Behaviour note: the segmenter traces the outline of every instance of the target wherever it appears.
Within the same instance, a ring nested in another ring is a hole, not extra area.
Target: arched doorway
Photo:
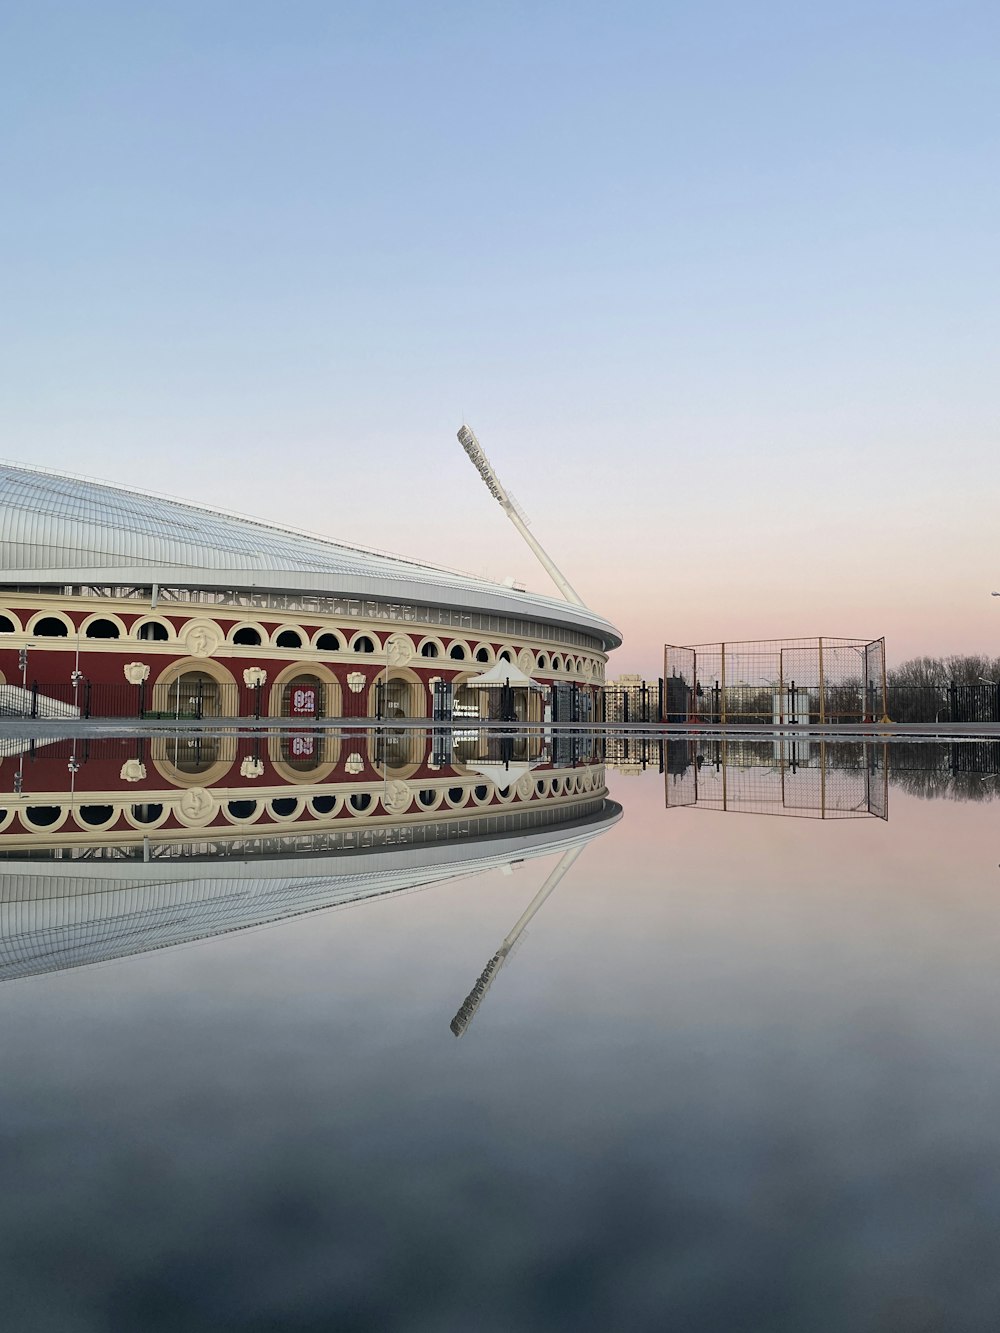
[[[225,667],[207,659],[189,659],[173,665],[162,674],[154,686],[153,697],[153,711],[165,717],[192,718],[197,719],[239,715],[239,694],[235,680]]]
[[[423,718],[427,716],[427,686],[414,672],[400,668],[389,670],[388,677],[382,672],[374,681],[369,694],[369,715],[386,720],[409,718]]]
[[[270,696],[269,716],[301,718],[341,717],[341,692],[340,685],[334,673],[320,663],[305,665],[300,663],[287,667],[275,677]]]

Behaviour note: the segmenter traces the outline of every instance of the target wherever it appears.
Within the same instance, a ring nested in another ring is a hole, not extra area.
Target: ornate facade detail
[[[391,666],[402,667],[408,666],[415,656],[414,646],[408,635],[396,633],[391,635],[386,642],[386,648],[388,661]]]
[[[186,826],[203,826],[209,823],[214,816],[217,808],[216,796],[206,788],[193,787],[186,790],[180,795],[176,808],[177,819]]]
[[[122,766],[120,772],[120,780],[132,783],[145,780],[147,775],[146,772],[146,767],[139,759],[128,759]]]
[[[148,664],[139,662],[131,662],[124,665],[123,669],[123,673],[127,682],[137,686],[142,684],[148,679],[150,672],[150,668]]]
[[[528,648],[522,648],[517,658],[517,666],[527,675],[531,675],[535,667],[535,660],[534,655]]]
[[[345,763],[345,770],[348,774],[355,775],[363,771],[365,766],[364,760],[360,754],[356,752],[352,752],[348,757]]]
[[[240,768],[241,777],[253,779],[261,777],[264,772],[264,763],[259,759],[249,756],[242,760]]]
[[[383,796],[383,806],[390,814],[403,814],[409,807],[412,800],[412,794],[409,784],[402,780],[397,779],[389,782]]]
[[[243,670],[243,680],[247,687],[254,688],[261,687],[267,682],[267,672],[263,669],[259,667],[250,667]]]
[[[208,619],[199,619],[190,622],[183,631],[183,640],[186,650],[191,656],[204,657],[211,657],[217,652],[223,641],[222,631],[216,623]]]
[[[361,692],[364,687],[365,681],[365,677],[363,673],[356,671],[349,673],[347,677],[347,683],[351,692],[356,694]]]

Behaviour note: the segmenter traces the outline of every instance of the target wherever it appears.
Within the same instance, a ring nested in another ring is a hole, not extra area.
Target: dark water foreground
[[[717,753],[707,745],[667,755],[559,757],[545,751],[507,769],[445,767],[434,809],[400,814],[401,842],[345,846],[246,840],[241,852],[195,821],[185,843],[154,838],[144,863],[134,841],[39,833],[33,848],[16,839],[3,865],[0,1005],[2,1176],[0,1247],[6,1328],[57,1333],[99,1330],[403,1330],[424,1333],[595,1330],[785,1333],[962,1333],[996,1328],[1000,1297],[1000,804],[991,763],[938,746],[896,757],[848,748],[841,754]],[[477,804],[462,835],[439,833],[462,781]],[[542,802],[532,824],[519,814],[513,778]],[[332,774],[337,801],[363,786]],[[540,903],[536,896],[558,865],[565,872]]]

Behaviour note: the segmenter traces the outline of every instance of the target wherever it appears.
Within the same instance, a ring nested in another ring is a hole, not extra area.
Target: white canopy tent
[[[509,686],[513,688],[529,688],[541,691],[544,687],[529,676],[515,663],[501,660],[492,665],[488,670],[461,683],[462,686],[474,687],[479,686]]]
[[[538,761],[505,764],[499,761],[493,762],[485,761],[481,763],[468,763],[467,767],[492,781],[499,789],[504,790],[515,785],[535,767]]]

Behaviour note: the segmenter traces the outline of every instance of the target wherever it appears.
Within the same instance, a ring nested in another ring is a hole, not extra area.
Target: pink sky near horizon
[[[0,16],[0,104],[4,112],[4,286],[0,319],[5,456],[198,501],[551,592],[548,581],[475,474],[454,437],[464,415],[566,577],[625,635],[610,671],[659,675],[663,643],[809,636],[886,637],[889,663],[919,654],[1000,653],[1000,591],[997,348],[1000,121],[996,61],[1000,8],[977,0],[955,7],[928,0],[806,5],[792,3],[448,5],[136,5],[103,0],[84,7],[7,6]],[[457,95],[455,70],[474,71],[474,96]]]

